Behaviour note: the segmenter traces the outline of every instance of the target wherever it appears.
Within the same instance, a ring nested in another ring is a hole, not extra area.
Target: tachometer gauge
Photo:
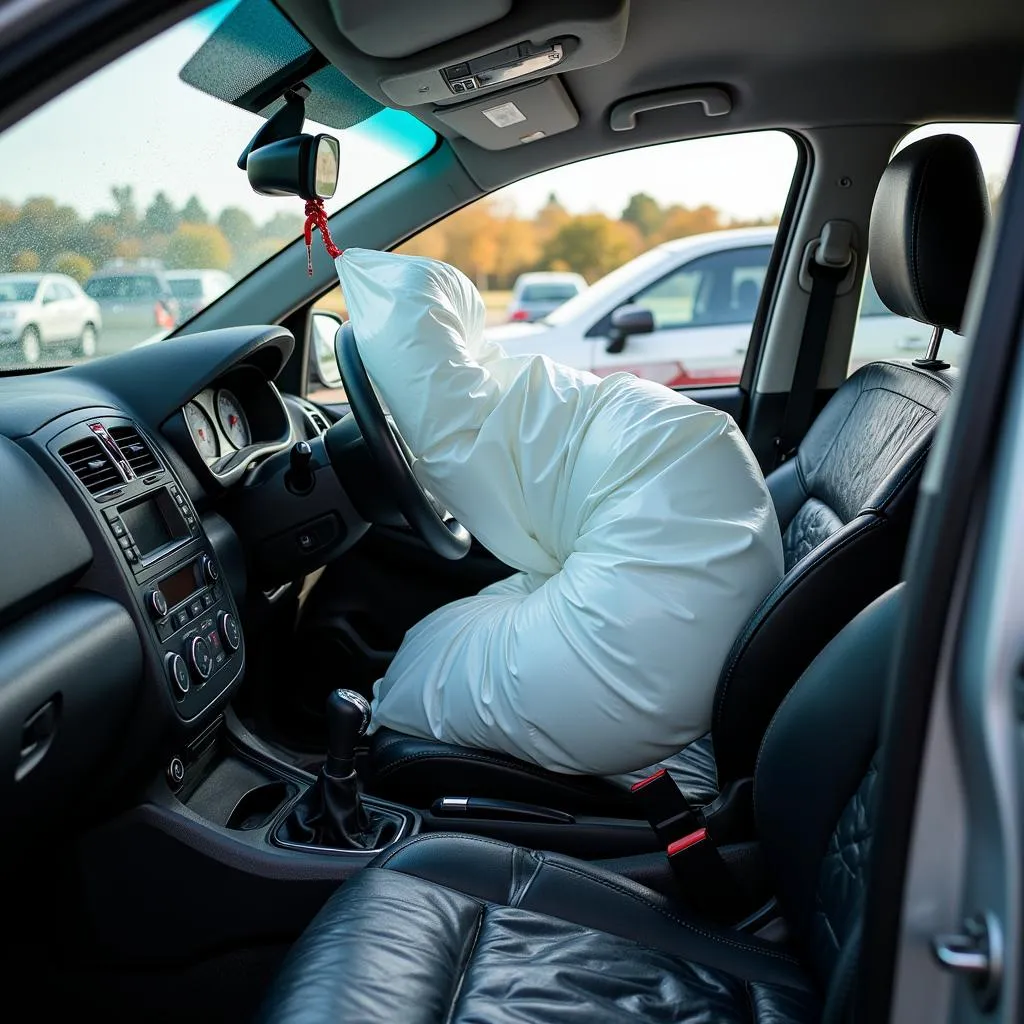
[[[228,389],[221,389],[216,396],[217,413],[220,424],[228,439],[239,449],[247,447],[251,444],[251,434],[247,420],[236,397]]]
[[[216,458],[220,452],[216,429],[211,419],[202,407],[194,401],[188,403],[184,408],[186,421],[200,455],[206,459]]]

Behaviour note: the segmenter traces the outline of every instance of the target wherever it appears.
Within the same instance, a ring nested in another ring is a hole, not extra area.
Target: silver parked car
[[[234,279],[226,272],[214,269],[183,269],[181,270],[168,270],[166,274],[172,293],[179,303],[179,323],[189,319],[229,289],[234,283]]]
[[[160,261],[141,259],[135,261],[115,260],[105,265],[87,280],[84,292],[100,304],[104,320],[103,355],[129,348],[158,332],[170,330],[179,323],[179,306]]]
[[[565,302],[575,297],[587,289],[587,281],[578,273],[537,271],[520,274],[514,284],[513,293],[507,313],[507,319],[511,322],[532,322],[552,312]]]
[[[74,280],[64,274],[0,274],[0,346],[18,345],[25,363],[36,364],[48,347],[70,347],[75,355],[90,357],[96,355],[102,320],[99,305],[86,295]]]

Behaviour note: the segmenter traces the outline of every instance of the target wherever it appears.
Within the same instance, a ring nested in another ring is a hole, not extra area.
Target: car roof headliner
[[[413,112],[450,141],[467,170],[485,191],[532,173],[587,156],[672,139],[779,127],[795,129],[858,124],[918,124],[937,121],[1012,120],[1020,84],[1024,49],[1024,3],[1019,0],[862,0],[855,4],[824,3],[820,0],[633,0],[624,49],[608,63],[563,73],[561,79],[581,114],[578,127],[538,143],[495,152],[453,135],[424,105]],[[376,59],[356,50],[339,32],[325,0],[277,0],[313,44],[365,92],[387,104],[378,82],[395,63]],[[709,119],[694,105],[643,114],[634,131],[615,133],[607,126],[608,109],[621,98],[646,92],[697,84],[723,84],[733,96],[733,110],[728,116]],[[488,32],[487,26],[471,34],[475,53]],[[559,0],[549,0],[548,8],[557,13]],[[387,3],[374,8],[386,19]]]

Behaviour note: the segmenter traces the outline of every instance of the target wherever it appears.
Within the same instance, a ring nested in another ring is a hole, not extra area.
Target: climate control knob
[[[180,700],[187,694],[190,688],[190,681],[189,672],[184,659],[178,653],[168,653],[165,658],[165,666],[176,698]]]
[[[204,580],[209,583],[216,583],[219,579],[219,571],[215,562],[209,555],[203,555],[201,562],[201,569]]]
[[[196,676],[202,681],[208,679],[212,671],[213,665],[213,659],[210,647],[207,641],[202,636],[196,636],[191,639],[188,646],[188,656],[191,667]]]
[[[147,609],[154,619],[159,619],[166,615],[168,608],[166,599],[161,591],[157,589],[151,589],[146,595],[145,601]]]
[[[237,621],[230,612],[221,612],[218,618],[218,627],[225,646],[233,653],[238,650],[241,644],[241,632]]]

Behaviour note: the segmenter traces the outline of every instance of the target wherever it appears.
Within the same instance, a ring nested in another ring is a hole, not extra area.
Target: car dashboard
[[[215,507],[257,467],[299,439],[317,436],[327,425],[307,403],[283,399],[273,382],[293,350],[294,340],[285,329],[268,326],[225,330],[149,346],[49,373],[0,378],[0,517],[6,548],[0,585],[0,797],[16,821],[83,810],[132,785],[139,786],[167,761],[167,752],[190,742],[210,726],[244,676],[246,651],[239,607],[246,593],[246,556],[237,533]]]

